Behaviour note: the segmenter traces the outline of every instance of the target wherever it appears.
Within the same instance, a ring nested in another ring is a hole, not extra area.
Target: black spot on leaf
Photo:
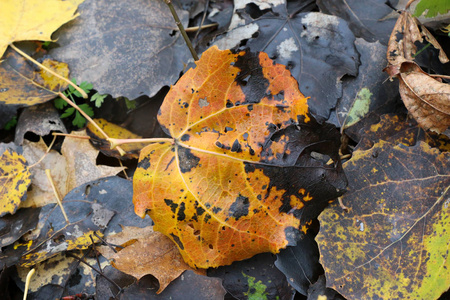
[[[241,145],[237,139],[236,139],[233,144],[231,148],[231,152],[235,152],[238,153],[242,152],[242,148]]]
[[[139,160],[138,167],[138,168],[142,168],[142,169],[146,170],[151,166],[150,161],[148,157],[144,157],[140,162]]]
[[[175,242],[181,250],[184,250],[184,246],[179,237],[175,235],[172,233],[170,233],[170,234]]]
[[[192,154],[191,150],[182,147],[178,147],[179,166],[182,173],[190,172],[191,170],[197,166],[200,160],[201,159]]]
[[[179,221],[183,221],[186,217],[184,212],[185,210],[185,204],[183,201],[181,204],[180,202],[180,206],[177,214],[177,220]]]
[[[229,215],[237,220],[242,217],[247,216],[249,212],[249,208],[250,204],[249,202],[249,198],[241,195],[240,193],[239,195],[236,199],[236,201],[232,204],[231,205],[229,211]]]
[[[167,206],[169,206],[172,212],[175,213],[178,206],[178,204],[174,203],[175,202],[169,199],[164,199],[164,203],[165,202]]]

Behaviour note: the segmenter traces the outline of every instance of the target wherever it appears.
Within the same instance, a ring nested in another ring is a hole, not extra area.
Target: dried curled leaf
[[[320,125],[309,115],[307,101],[298,89],[298,84],[285,66],[273,63],[265,53],[220,51],[215,46],[203,53],[195,69],[189,70],[169,92],[161,108],[158,120],[167,133],[174,138],[173,142],[154,143],[142,150],[139,164],[134,177],[134,201],[136,213],[143,217],[147,211],[155,224],[154,229],[163,233],[176,243],[185,261],[193,267],[206,268],[229,264],[237,260],[245,259],[262,252],[276,252],[290,244],[295,244],[300,235],[300,229],[305,231],[310,223],[330,201],[341,194],[346,185],[346,180],[341,170],[338,156],[339,136],[332,125]]]
[[[440,45],[427,29],[422,25],[419,26],[419,22],[407,12],[403,11],[399,17],[390,38],[387,53],[387,57],[389,64],[385,71],[392,77],[396,76],[399,80],[399,88],[402,99],[406,107],[421,127],[435,131],[439,133],[445,131],[450,125],[450,85],[444,83],[424,72],[413,60],[417,51],[416,42],[423,42],[423,37],[439,51],[439,58],[442,63],[447,63],[449,60]]]

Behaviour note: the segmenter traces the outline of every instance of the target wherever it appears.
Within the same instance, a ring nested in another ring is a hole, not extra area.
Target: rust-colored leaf
[[[21,155],[7,148],[0,157],[0,216],[3,216],[8,213],[13,214],[15,213],[26,193],[31,180],[31,175],[27,165],[26,159]]]
[[[136,213],[143,217],[147,211],[155,224],[154,229],[163,233],[176,243],[185,261],[194,268],[206,268],[229,264],[237,260],[245,259],[262,252],[276,252],[290,244],[295,244],[301,234],[328,203],[342,193],[347,181],[341,171],[338,154],[339,136],[332,125],[319,125],[309,114],[306,99],[298,89],[298,84],[285,66],[273,63],[265,53],[221,51],[214,47],[204,52],[195,69],[189,70],[169,92],[160,110],[158,120],[167,133],[173,137],[173,142],[154,143],[142,150],[139,164],[134,177],[134,201]]]
[[[450,125],[450,86],[424,72],[413,60],[417,51],[416,42],[423,42],[423,38],[439,50],[439,58],[442,63],[447,63],[449,60],[439,44],[429,31],[407,12],[403,11],[399,17],[391,35],[388,46],[387,57],[389,64],[385,71],[392,77],[396,76],[399,80],[399,88],[402,99],[406,107],[419,124],[425,130],[429,129],[439,133],[445,131]]]
[[[113,261],[110,263],[116,268],[123,272],[131,275],[139,280],[147,274],[151,274],[158,279],[160,285],[157,294],[161,293],[168,285],[186,270],[192,270],[183,260],[175,244],[168,238],[159,232],[154,232],[151,227],[143,228],[125,227],[121,233],[108,237],[107,241],[115,245],[120,244],[125,248],[113,254],[109,253],[107,247],[102,247],[102,254]],[[204,271],[193,270],[195,272],[202,275],[206,275]]]

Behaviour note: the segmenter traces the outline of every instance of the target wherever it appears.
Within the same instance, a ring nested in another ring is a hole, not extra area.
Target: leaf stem
[[[45,172],[48,179],[51,185],[55,195],[58,205],[59,205],[65,219],[67,224],[70,224],[70,222],[64,209],[61,201],[60,196],[57,190],[53,180],[51,176],[50,169],[46,169]]]
[[[168,6],[181,33],[191,53],[191,54],[195,61],[197,61],[199,59],[197,54],[194,48],[193,47],[191,42],[176,12],[171,0],[164,0],[165,2]]]
[[[59,79],[64,81],[73,87],[86,99],[88,98],[87,94],[79,87],[68,79],[64,77],[63,77],[50,69],[38,62],[34,59],[18,48],[12,43],[8,45],[21,55],[38,66]]]
[[[34,274],[35,272],[35,268],[32,268],[28,273],[26,277],[25,287],[24,292],[23,300],[26,300],[27,298],[28,291],[31,279],[31,278]]]
[[[153,138],[133,139],[121,139],[110,138],[106,139],[111,143],[111,150],[119,145],[133,143],[169,143],[174,144],[175,140],[171,138]]]
[[[66,97],[63,93],[59,92],[58,95],[70,105],[74,108],[88,120],[105,138],[105,139],[109,141],[110,138],[109,137],[92,119],[82,110],[73,102]],[[125,155],[126,153],[122,148],[118,147],[116,149],[118,150],[121,156]]]

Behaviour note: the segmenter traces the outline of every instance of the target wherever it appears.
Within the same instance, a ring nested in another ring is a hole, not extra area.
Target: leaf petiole
[[[111,149],[113,149],[120,145],[124,144],[135,143],[169,143],[174,144],[175,140],[171,138],[153,138],[133,139],[123,139],[107,138],[111,145]]]
[[[64,81],[74,88],[81,94],[83,98],[87,99],[88,97],[86,93],[79,87],[68,79],[63,77],[50,69],[46,67],[22,51],[11,43],[8,45],[21,55],[38,66],[46,71],[59,79]]]

